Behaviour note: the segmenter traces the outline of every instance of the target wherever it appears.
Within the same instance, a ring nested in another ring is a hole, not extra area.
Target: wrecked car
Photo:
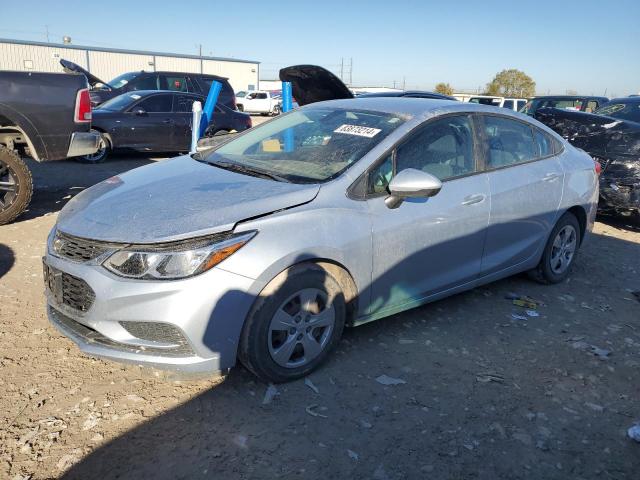
[[[66,204],[49,236],[44,264],[48,316],[53,325],[90,355],[137,364],[195,372],[226,371],[238,360],[264,381],[283,382],[306,376],[324,362],[339,342],[345,326],[357,326],[524,271],[543,283],[557,283],[567,278],[583,240],[592,229],[598,195],[594,160],[539,122],[511,111],[461,102],[407,98],[369,98],[316,102],[275,118],[209,150],[128,171],[83,191]]]
[[[612,100],[592,114],[551,108],[544,108],[537,111],[535,118],[550,127],[574,145],[586,151],[602,165],[600,180],[600,198],[599,209],[601,213],[615,214],[632,217],[636,220],[640,220],[640,97],[626,97]]]

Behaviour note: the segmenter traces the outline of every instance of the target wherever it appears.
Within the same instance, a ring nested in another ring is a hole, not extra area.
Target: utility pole
[[[403,91],[406,90],[406,80],[405,76],[403,76],[403,80],[402,89]]]
[[[350,60],[349,71],[349,85],[351,88],[352,84],[352,80],[353,64],[353,59],[351,56]]]
[[[45,25],[45,31],[46,39],[47,43],[50,43],[49,30],[48,25]]]
[[[199,48],[200,66],[200,73],[203,74],[203,67],[202,50],[202,44],[198,44]]]
[[[393,80],[393,89],[396,89],[396,80]]]
[[[344,68],[344,59],[345,58],[341,57],[340,72],[340,78],[343,82]]]

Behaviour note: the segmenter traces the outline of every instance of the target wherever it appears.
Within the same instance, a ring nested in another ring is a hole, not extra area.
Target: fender
[[[48,153],[45,144],[39,134],[37,129],[30,120],[19,112],[4,103],[0,103],[0,115],[8,119],[12,125],[0,125],[0,128],[5,128],[15,130],[21,133],[25,139],[33,158],[38,161],[44,161],[48,159]]]

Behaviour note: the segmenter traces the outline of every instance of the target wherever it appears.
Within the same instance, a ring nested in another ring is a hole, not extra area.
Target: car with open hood
[[[340,340],[344,327],[364,324],[525,270],[541,282],[556,283],[567,278],[581,243],[592,228],[599,188],[593,160],[534,119],[503,109],[458,102],[408,98],[366,98],[313,103],[287,113],[207,150],[126,172],[87,189],[66,204],[49,236],[44,266],[49,321],[90,355],[150,366],[200,372],[225,371],[239,361],[264,381],[281,382],[305,376],[323,363]]]
[[[145,90],[168,90],[202,95],[206,97],[213,82],[218,81],[223,85],[219,95],[218,102],[232,109],[236,110],[235,94],[227,78],[212,75],[184,72],[152,71],[139,71],[123,73],[108,82],[104,81],[80,66],[68,60],[61,59],[60,63],[66,73],[80,73],[85,75],[91,87],[90,95],[92,106],[97,106],[106,101],[127,92]]]
[[[611,100],[593,113],[547,108],[538,109],[534,117],[550,127],[574,145],[586,151],[601,164],[599,210],[603,213],[631,217],[640,222],[640,97],[624,97]]]

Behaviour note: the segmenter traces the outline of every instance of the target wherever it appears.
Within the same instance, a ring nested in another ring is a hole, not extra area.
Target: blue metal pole
[[[200,124],[200,128],[199,137],[203,137],[206,130],[209,124],[213,118],[214,107],[217,102],[220,92],[222,88],[222,84],[218,81],[214,81],[211,86],[203,109],[202,115],[202,119]]]
[[[282,81],[282,111],[287,112],[291,111],[293,106],[292,93],[292,87],[291,82]],[[293,131],[290,127],[284,131],[284,151],[289,152],[293,151],[294,140]]]

